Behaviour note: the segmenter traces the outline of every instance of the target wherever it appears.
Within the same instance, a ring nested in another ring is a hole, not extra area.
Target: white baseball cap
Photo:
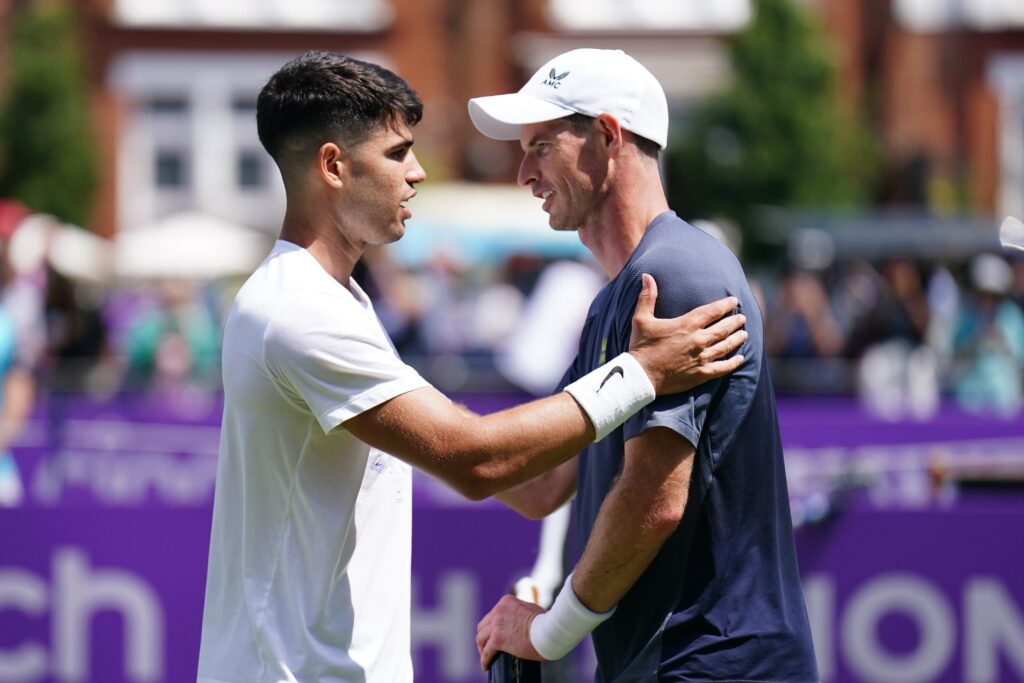
[[[544,64],[517,93],[471,98],[468,105],[470,116],[477,129],[487,137],[500,140],[519,140],[521,125],[558,119],[577,113],[595,117],[605,113],[615,117],[623,128],[658,144],[663,149],[667,146],[668,110],[665,94],[659,82],[644,66],[621,50],[582,48],[563,53]]]

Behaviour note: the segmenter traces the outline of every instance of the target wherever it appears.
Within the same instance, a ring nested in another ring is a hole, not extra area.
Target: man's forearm
[[[568,501],[576,491],[577,471],[577,458],[575,457],[557,467],[530,480],[496,495],[498,499],[527,518],[539,520],[552,513]]]
[[[604,612],[614,607],[647,568],[666,540],[679,524],[685,509],[693,460],[693,448],[686,444],[681,454],[677,445],[686,443],[674,434],[675,452],[664,450],[668,444],[664,443],[628,455],[622,474],[616,482],[601,508],[584,552],[574,572],[574,590],[582,603],[595,612]],[[665,443],[665,434],[655,438]]]
[[[356,437],[415,466],[447,483],[469,499],[481,499],[531,479],[573,457],[594,438],[594,429],[574,399],[564,392],[490,415],[478,416],[456,407],[433,388],[425,388],[406,393],[346,421],[344,426]]]
[[[604,504],[590,541],[574,572],[574,590],[582,603],[594,612],[604,612],[614,607],[644,572],[681,519],[681,515],[650,512],[650,503],[642,492],[629,492],[619,489],[612,492]]]

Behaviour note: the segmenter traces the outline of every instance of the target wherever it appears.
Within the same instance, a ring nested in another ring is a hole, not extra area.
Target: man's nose
[[[537,175],[535,165],[529,155],[524,155],[518,170],[517,182],[521,187],[526,187],[537,180]]]
[[[406,176],[407,183],[416,183],[424,181],[426,178],[426,173],[418,161],[414,154],[410,153],[411,159],[411,166]]]

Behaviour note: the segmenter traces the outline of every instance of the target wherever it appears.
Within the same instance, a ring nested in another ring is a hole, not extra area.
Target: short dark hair
[[[312,151],[328,140],[343,146],[352,146],[364,141],[379,129],[403,123],[413,127],[422,118],[422,103],[414,90],[400,77],[381,66],[335,53],[310,51],[287,63],[272,76],[260,92],[257,101],[257,126],[259,138],[267,152],[280,164],[282,153],[289,148]]]
[[[575,133],[584,134],[590,131],[596,117],[592,117],[581,113],[574,113],[565,118]],[[661,149],[656,142],[631,132],[635,143],[639,150],[642,154],[655,160],[658,160]]]

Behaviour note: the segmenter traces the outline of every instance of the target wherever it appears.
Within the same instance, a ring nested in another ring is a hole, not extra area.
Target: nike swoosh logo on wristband
[[[622,367],[617,365],[611,369],[598,387],[597,392],[600,392],[603,387],[614,375],[618,374],[624,378],[624,371]]]

